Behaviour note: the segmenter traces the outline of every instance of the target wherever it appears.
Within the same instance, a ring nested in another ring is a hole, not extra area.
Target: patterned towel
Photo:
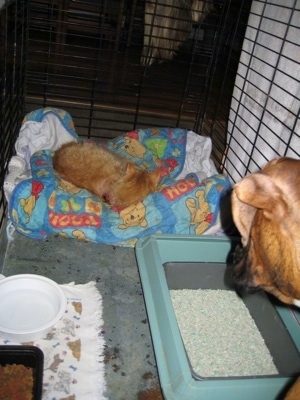
[[[28,343],[23,343],[37,346],[44,352],[43,394],[42,400],[59,400],[68,398],[74,400],[100,400],[105,399],[104,393],[106,389],[103,358],[104,346],[104,339],[101,333],[102,319],[102,298],[93,281],[82,285],[69,284],[61,286],[68,300],[67,310],[62,318],[45,338]],[[17,343],[1,339],[0,344],[12,345]]]

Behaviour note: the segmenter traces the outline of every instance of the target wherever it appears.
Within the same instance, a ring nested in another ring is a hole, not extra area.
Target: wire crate
[[[1,0],[0,73],[1,102],[0,121],[0,176],[2,188],[22,120],[26,113],[42,107],[55,107],[64,109],[72,115],[78,134],[83,137],[109,139],[134,129],[145,127],[179,127],[193,130],[202,135],[211,137],[213,145],[212,157],[218,169],[228,175],[233,182],[262,166],[269,159],[277,155],[290,155],[299,158],[299,83],[300,79],[299,58],[299,0],[254,1],[246,0],[145,0],[84,1],[78,0]],[[7,206],[4,194],[0,193],[0,222],[3,226]]]

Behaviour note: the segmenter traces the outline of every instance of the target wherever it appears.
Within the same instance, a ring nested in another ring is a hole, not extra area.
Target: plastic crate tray
[[[168,289],[216,289],[233,290],[230,284],[230,278],[226,275],[227,265],[237,242],[225,238],[157,235],[142,239],[137,242],[136,253],[157,363],[161,385],[165,399],[170,400],[221,400],[274,400],[279,398],[286,388],[300,372],[300,357],[299,353],[300,345],[300,313],[285,306],[273,303],[265,293],[261,292],[246,296],[243,300],[254,320],[269,349],[278,370],[278,375],[240,377],[200,378],[193,372],[183,344]]]

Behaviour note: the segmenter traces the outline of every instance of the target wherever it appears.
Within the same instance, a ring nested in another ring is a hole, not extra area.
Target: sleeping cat
[[[112,206],[121,207],[125,207],[140,202],[148,195],[157,190],[160,177],[160,170],[155,170],[151,172],[141,169],[135,164],[124,157],[111,152],[99,146],[87,143],[77,143],[71,142],[64,145],[54,153],[53,160],[53,164],[54,168],[62,178],[81,188],[87,189]]]

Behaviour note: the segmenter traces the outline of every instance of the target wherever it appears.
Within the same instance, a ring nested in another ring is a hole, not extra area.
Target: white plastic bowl
[[[67,302],[65,295],[59,285],[50,279],[42,276],[30,274],[21,274],[8,277],[0,280],[0,336],[4,339],[21,343],[33,341],[39,338],[45,337],[47,334],[60,319],[66,310]]]

